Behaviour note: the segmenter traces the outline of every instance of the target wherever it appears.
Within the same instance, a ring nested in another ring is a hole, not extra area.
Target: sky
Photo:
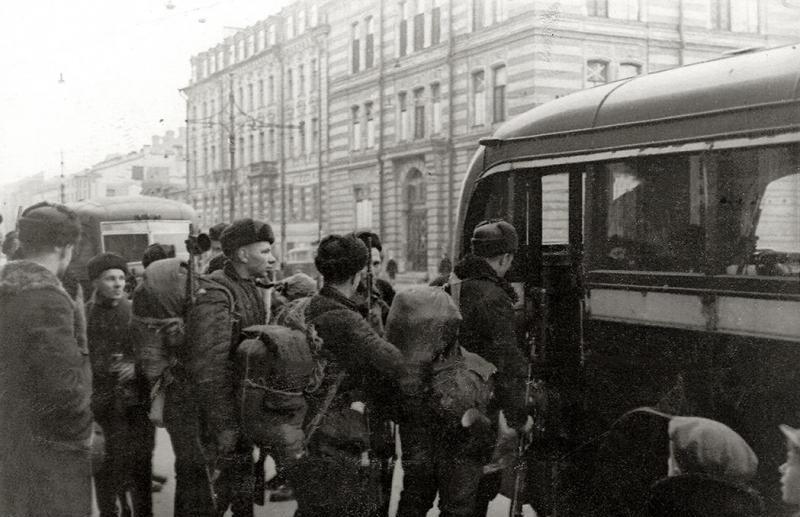
[[[190,57],[215,45],[239,29],[277,12],[291,0],[0,0],[0,63],[3,79],[0,83],[0,185],[42,172],[48,177],[60,175],[60,157],[63,152],[65,174],[78,172],[112,154],[124,154],[150,143],[152,135],[161,135],[182,126],[186,117],[184,100],[178,90],[189,83]]]

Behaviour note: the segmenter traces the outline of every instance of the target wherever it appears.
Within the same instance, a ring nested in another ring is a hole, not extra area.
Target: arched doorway
[[[424,177],[419,169],[414,168],[409,171],[405,189],[407,221],[407,269],[413,271],[427,271],[427,219],[426,196]]]

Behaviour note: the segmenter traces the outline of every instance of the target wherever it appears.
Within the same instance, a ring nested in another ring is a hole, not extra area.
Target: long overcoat
[[[89,515],[91,511],[91,469],[90,452],[93,418],[91,409],[92,377],[85,332],[82,301],[72,299],[52,272],[33,262],[21,260],[7,263],[0,271],[0,402],[0,515],[40,517],[52,516],[67,517]]]

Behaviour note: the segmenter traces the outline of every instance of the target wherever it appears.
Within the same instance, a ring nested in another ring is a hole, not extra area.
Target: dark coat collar
[[[0,269],[0,292],[11,294],[18,294],[25,291],[47,288],[58,290],[68,296],[59,279],[55,274],[46,268],[34,262],[26,260],[18,260],[9,262]]]
[[[346,308],[355,312],[360,312],[359,307],[356,302],[346,297],[338,290],[328,285],[323,285],[319,292],[319,294],[331,299],[337,303],[344,306]]]
[[[455,275],[462,281],[473,280],[485,280],[496,284],[507,293],[513,302],[517,303],[517,295],[513,288],[507,280],[500,278],[488,263],[482,258],[472,254],[468,254],[455,266],[454,271]]]

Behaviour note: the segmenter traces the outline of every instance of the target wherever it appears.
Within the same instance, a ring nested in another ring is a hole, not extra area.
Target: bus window
[[[732,275],[791,277],[795,280],[800,272],[800,178],[797,147],[784,147],[738,150],[715,153],[708,157],[710,184],[716,190],[715,201],[717,244],[715,248],[716,272]]]
[[[569,182],[568,172],[542,176],[542,244],[546,245],[559,244],[567,244],[569,240],[568,207],[569,196],[568,192]]]
[[[148,235],[146,234],[111,234],[103,235],[103,247],[105,252],[112,252],[120,255],[125,258],[128,262],[140,262],[145,250],[149,244],[148,239]]]
[[[152,236],[152,242],[155,243],[173,245],[176,251],[176,256],[181,257],[188,256],[188,252],[186,250],[186,244],[187,232],[179,233],[154,233]]]
[[[641,158],[595,165],[587,183],[587,261],[590,269],[686,272],[700,272],[704,269],[705,229],[705,214],[701,164],[699,156],[682,155]]]
[[[465,223],[463,228],[465,241],[468,243],[475,226],[482,221],[490,219],[501,218],[509,221],[513,220],[510,214],[511,184],[508,174],[495,174],[479,182],[470,200],[469,211],[466,215]]]

